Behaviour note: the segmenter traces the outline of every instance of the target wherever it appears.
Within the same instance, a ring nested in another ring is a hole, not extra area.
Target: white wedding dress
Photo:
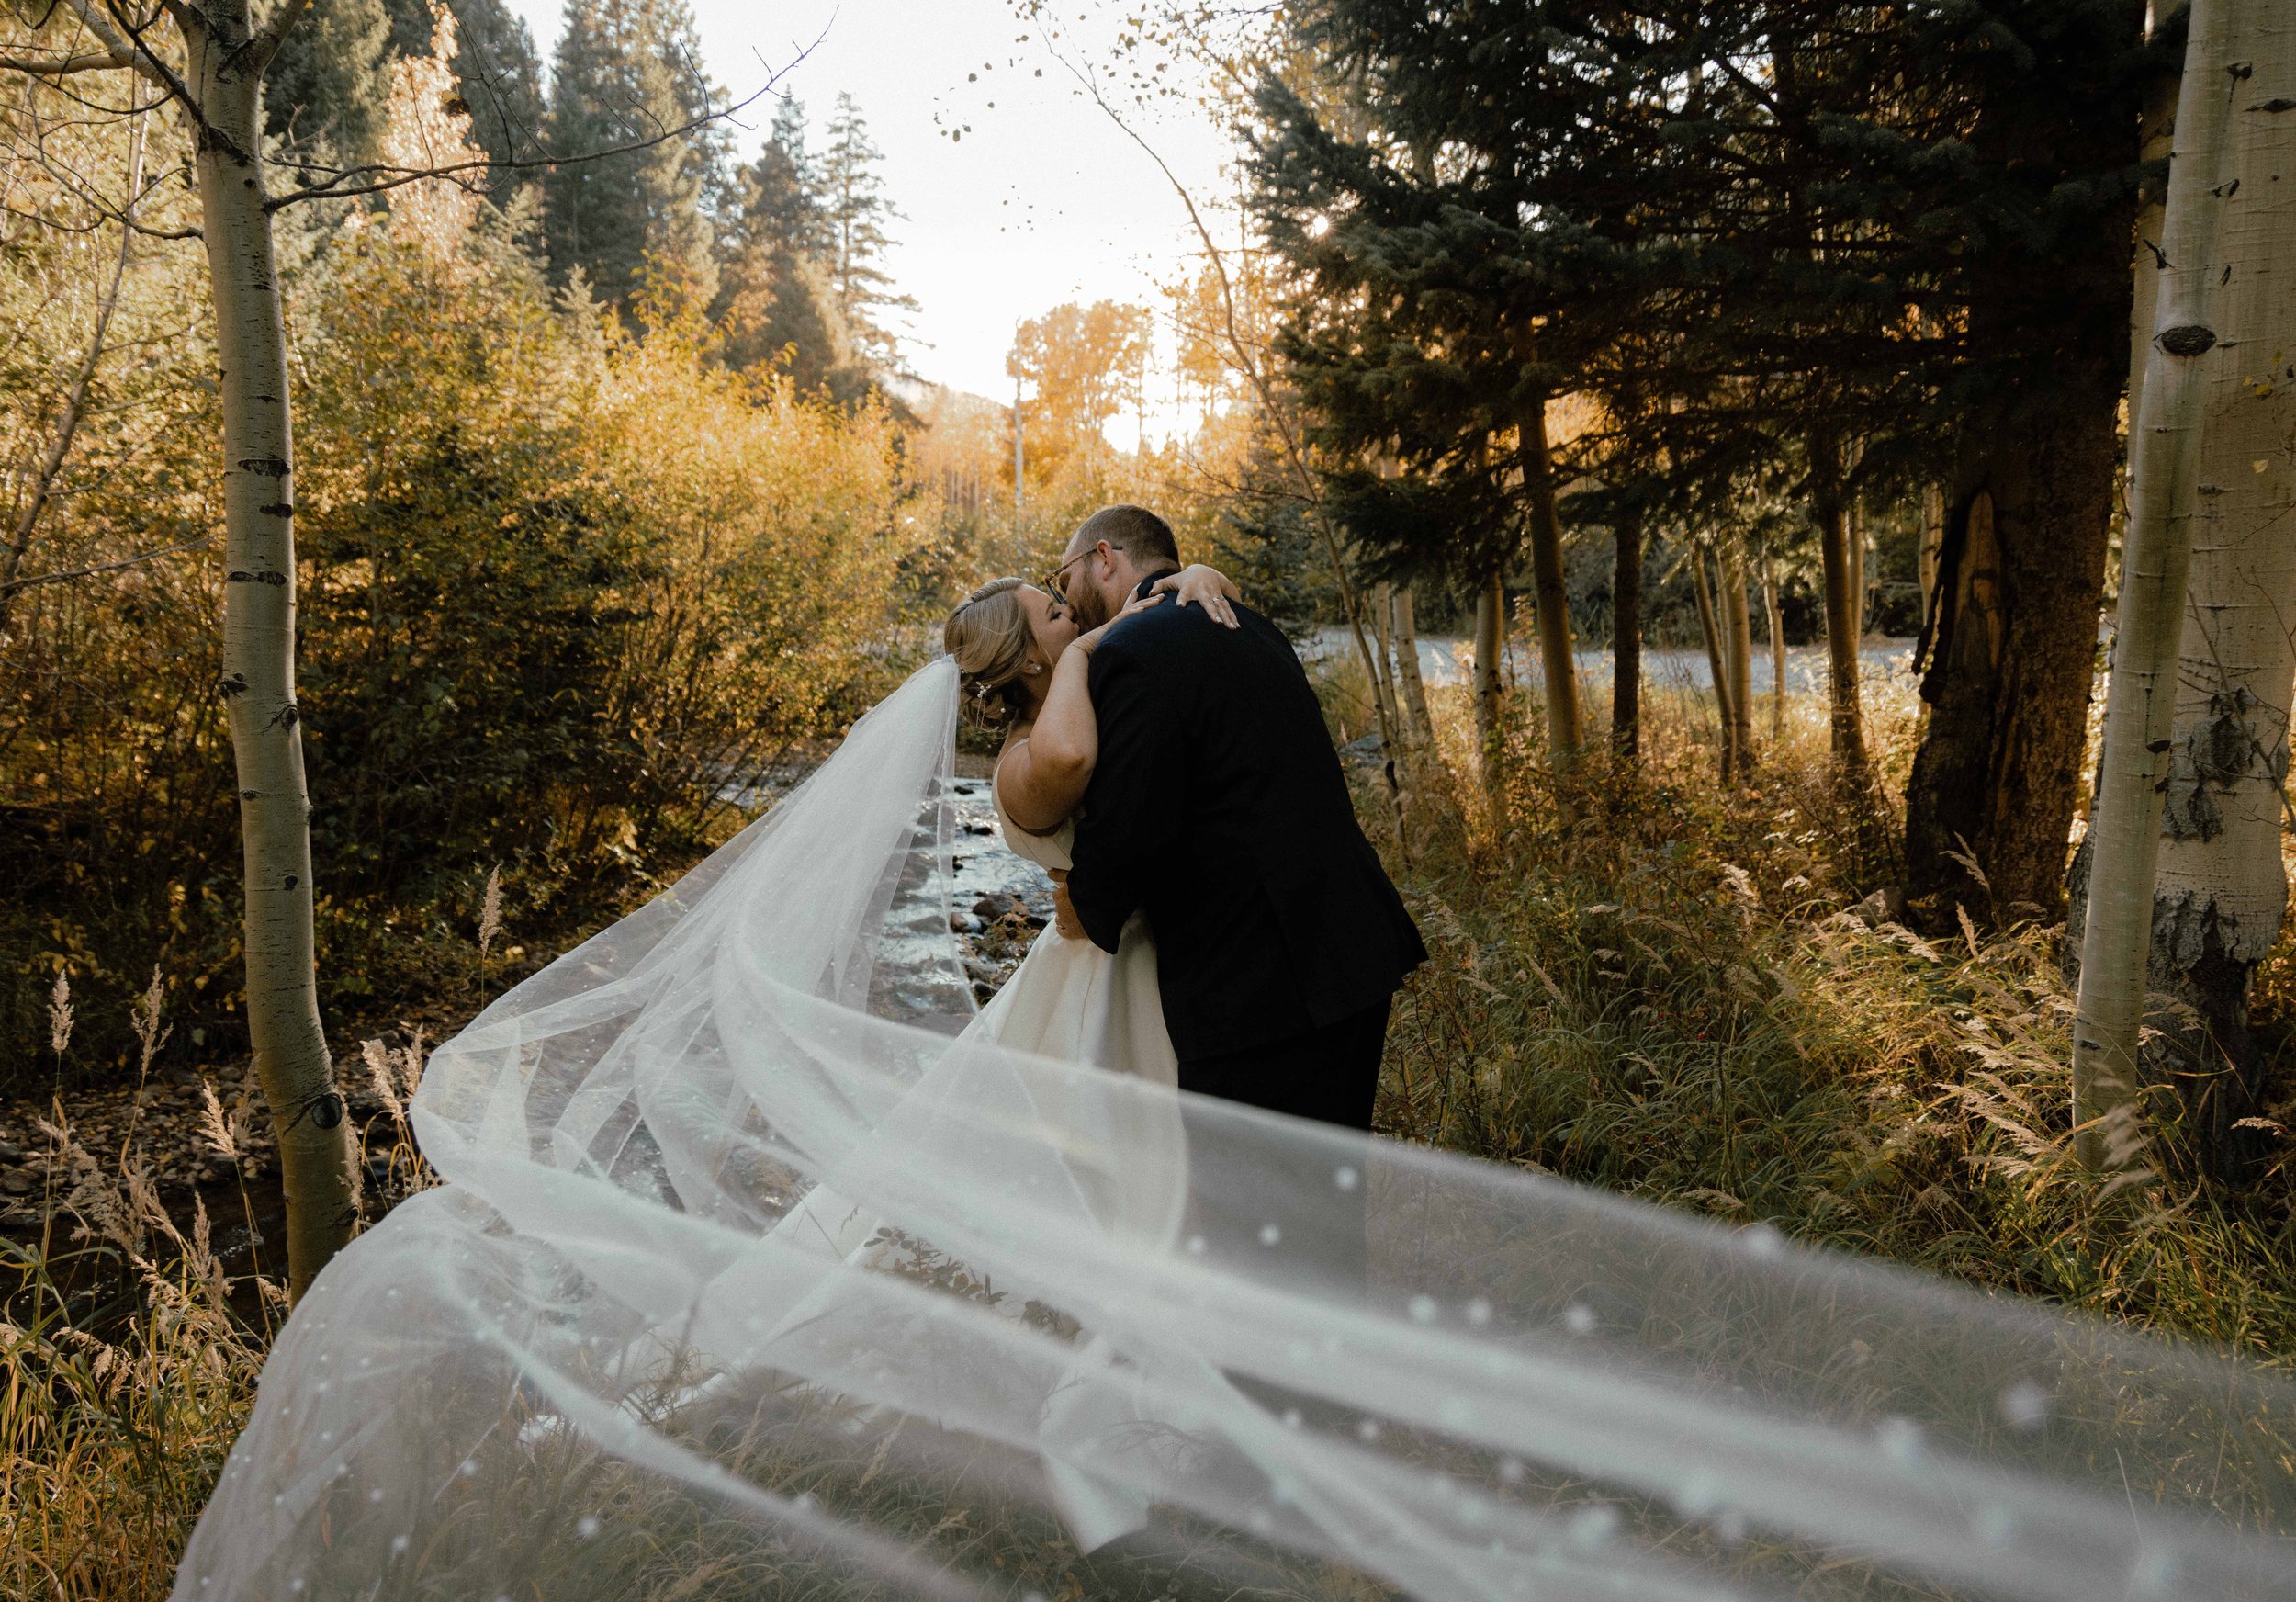
[[[1134,911],[1112,954],[1049,923],[1033,942],[1022,963],[958,1038],[1029,1055],[1095,1066],[1176,1091],[1178,1064],[1162,1015],[1155,947],[1143,913]],[[1055,1079],[1030,1085],[1030,1110],[1043,1129],[1060,1132],[1061,1145],[1104,1159],[1066,1164],[1066,1175],[1093,1220],[1132,1249],[1167,1250],[1185,1213],[1187,1156],[1176,1100],[1077,1096]],[[1071,1462],[1064,1443],[1126,1433],[1141,1438],[1156,1429],[1127,1386],[1100,1383],[1114,1354],[1097,1337],[1085,1343],[1070,1382],[1055,1387],[1045,1407],[1039,1436],[1052,1498],[1081,1550],[1090,1551],[1146,1524],[1150,1500],[1116,1481]],[[822,1184],[770,1233],[805,1250],[832,1256],[854,1269],[883,1271],[912,1250],[873,1212]],[[1019,827],[1003,803],[1001,762],[989,788],[998,828],[1008,850],[1054,874],[1073,865],[1074,818],[1043,834]],[[912,1100],[917,1112],[968,1095],[969,1055],[953,1052],[946,1073],[928,1074]],[[835,1290],[826,1288],[797,1303],[782,1324],[792,1329],[821,1316]]]
[[[919,1024],[967,993],[951,930],[958,673],[940,658],[876,707],[806,784],[645,908],[519,984],[433,1055],[411,1112],[422,1153],[445,1182],[400,1204],[321,1273],[275,1341],[253,1409],[178,1569],[175,1602],[629,1602],[629,1598],[1041,1597],[1123,1595],[1301,1594],[1335,1563],[1425,1602],[1632,1602],[1953,1594],[2031,1601],[2296,1596],[2296,1385],[2257,1364],[1523,1171],[1176,1091],[1144,929],[1112,956],[1048,930],[1005,990],[953,1037]],[[1340,1190],[1363,1206],[1370,1248],[1322,1277],[1304,1246],[1266,1226],[1253,1255],[1198,1250],[1189,1190],[1300,1217]],[[1088,1564],[1078,1556],[1154,1510],[1142,1536]],[[1057,863],[1064,842],[1007,831],[1017,851]]]

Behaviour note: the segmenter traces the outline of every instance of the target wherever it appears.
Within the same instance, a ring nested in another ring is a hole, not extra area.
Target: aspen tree
[[[2234,93],[2231,175],[2218,235],[2214,347],[2204,358],[2198,482],[2151,929],[2150,985],[2189,1007],[2164,1022],[2171,1067],[2190,1090],[2202,1155],[2220,1172],[2237,1166],[2236,1120],[2255,1112],[2247,1019],[2251,979],[2281,932],[2288,897],[2281,851],[2292,683],[2296,678],[2296,118],[2271,107],[2296,104],[2296,12],[2248,6],[2235,50],[2253,73]]]
[[[2131,438],[2130,507],[2095,807],[2072,1066],[2076,1152],[2093,1168],[2122,1165],[2136,1148],[2134,1096],[2159,846],[2162,786],[2167,773],[2177,695],[2176,679],[2199,483],[2201,422],[2223,263],[2217,240],[2230,177],[2228,156],[2235,100],[2247,97],[2246,64],[2234,62],[2239,7],[2226,0],[2194,0],[2179,96],[2160,252],[2155,330]]]
[[[1415,604],[1412,586],[1405,584],[1393,588],[1390,604],[1400,678],[1407,720],[1418,740],[1432,743],[1433,731],[1419,655],[1415,622]]]
[[[1501,658],[1504,622],[1504,601],[1500,574],[1494,571],[1478,592],[1475,615],[1472,688],[1479,747],[1482,754],[1482,770],[1486,784],[1495,785],[1501,684]]]
[[[1751,682],[1751,633],[1749,589],[1742,551],[1732,542],[1719,553],[1719,601],[1723,614],[1726,662],[1730,681],[1730,712],[1732,722],[1732,741],[1739,781],[1747,780],[1755,766]]]
[[[1738,770],[1736,743],[1737,716],[1732,702],[1732,678],[1719,614],[1702,553],[1694,550],[1691,555],[1695,607],[1706,652],[1719,728],[1719,778],[1726,786],[1736,779]]]
[[[197,130],[195,175],[215,319],[223,451],[224,576],[219,691],[227,709],[242,825],[246,1016],[255,1068],[273,1122],[286,1200],[290,1294],[300,1295],[356,1223],[349,1132],[317,1005],[311,858],[295,670],[297,575],[294,534],[294,466],[286,333],[263,161],[264,75],[308,0],[287,0],[259,27],[248,0],[165,7],[180,53],[164,50],[157,28],[129,36],[96,0],[71,0],[71,10],[99,48],[53,62],[8,62],[17,70],[54,74],[109,69],[132,73],[174,104]]]
[[[274,1128],[285,1199],[289,1295],[298,1297],[350,1236],[357,1220],[351,1135],[318,1007],[310,811],[296,684],[297,594],[295,464],[286,328],[273,231],[274,213],[298,201],[376,194],[445,175],[546,163],[494,163],[479,154],[443,166],[366,165],[314,176],[285,195],[267,191],[263,153],[264,76],[310,0],[280,0],[259,23],[252,0],[163,4],[131,33],[104,0],[63,0],[96,48],[0,58],[0,68],[47,79],[89,73],[129,73],[187,120],[196,135],[193,170],[215,322],[222,444],[223,578],[218,692],[227,710],[242,826],[246,1016],[255,1070]],[[750,102],[648,134],[645,149],[667,142]],[[586,152],[552,158],[561,167],[619,152]]]

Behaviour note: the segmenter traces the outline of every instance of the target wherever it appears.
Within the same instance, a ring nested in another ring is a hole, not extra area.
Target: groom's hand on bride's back
[[[1064,937],[1074,940],[1086,938],[1086,931],[1070,898],[1066,874],[1054,874],[1054,893],[1055,926]]]

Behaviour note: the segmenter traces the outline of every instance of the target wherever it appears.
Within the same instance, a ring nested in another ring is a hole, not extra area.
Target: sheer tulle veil
[[[2296,1595],[2295,1390],[2248,1364],[1510,1169],[1185,1097],[1113,1073],[1004,1052],[976,1030],[948,917],[956,671],[940,659],[874,708],[810,780],[651,904],[509,991],[432,1058],[413,1117],[443,1186],[405,1202],[329,1267],[288,1322],[177,1579],[178,1599],[262,1598],[1366,1596],[1474,1598],[1973,1596],[2065,1599]],[[1266,1218],[1363,1217],[1368,1247],[1327,1249],[1345,1230],[1207,1238],[1204,1196],[1264,1201]]]

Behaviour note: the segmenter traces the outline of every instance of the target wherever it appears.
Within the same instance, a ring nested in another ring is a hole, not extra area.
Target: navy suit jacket
[[[1416,928],[1359,825],[1318,703],[1291,644],[1267,619],[1239,604],[1239,629],[1219,626],[1202,609],[1166,603],[1118,623],[1094,654],[1088,677],[1099,728],[1099,760],[1080,810],[1068,895],[1089,938],[1111,953],[1131,913],[1143,908],[1157,946],[1162,1006],[1177,1055],[1185,1063],[1283,1040],[1345,1019],[1385,1000],[1426,953]]]

